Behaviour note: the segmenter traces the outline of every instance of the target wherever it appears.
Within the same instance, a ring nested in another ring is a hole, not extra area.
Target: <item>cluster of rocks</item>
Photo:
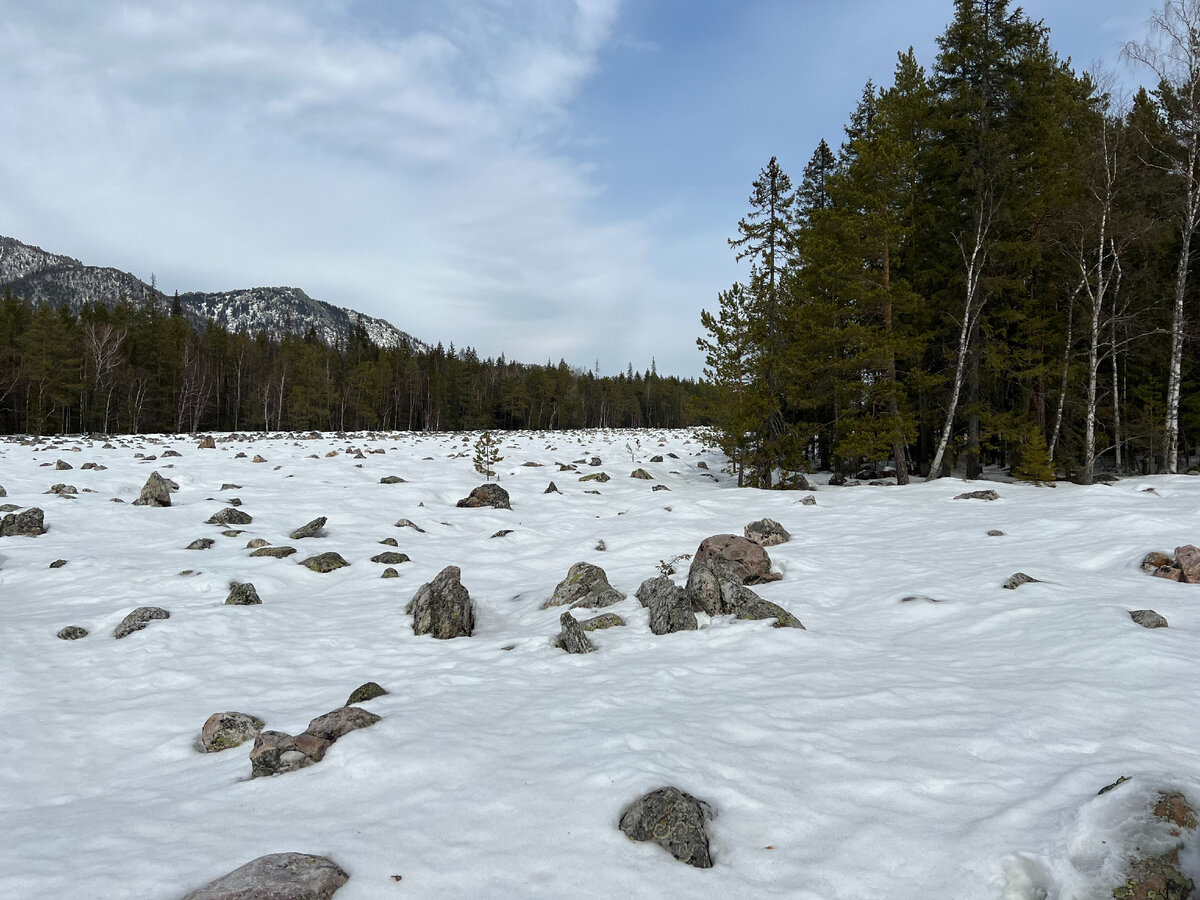
[[[19,536],[36,536],[46,533],[44,522],[44,510],[34,507],[18,512],[11,512],[5,515],[0,520],[0,537]]]
[[[1142,570],[1158,577],[1183,583],[1200,584],[1200,548],[1189,544],[1175,548],[1173,557],[1164,553],[1156,551],[1147,554],[1141,565]]]
[[[1139,828],[1144,834],[1144,843],[1171,847],[1165,852],[1148,855],[1138,847],[1129,858],[1123,882],[1112,890],[1111,896],[1116,900],[1189,900],[1195,887],[1194,881],[1181,870],[1180,857],[1185,850],[1187,842],[1195,840],[1197,827],[1197,813],[1184,794],[1172,791],[1157,794],[1150,809],[1149,823]],[[1132,779],[1124,776],[1099,791],[1101,795],[1118,788]]]
[[[375,724],[381,717],[357,706],[342,706],[312,720],[304,732],[295,736],[279,731],[261,730],[256,734],[250,756],[253,778],[282,774],[310,766],[322,760],[331,745],[345,734]]]

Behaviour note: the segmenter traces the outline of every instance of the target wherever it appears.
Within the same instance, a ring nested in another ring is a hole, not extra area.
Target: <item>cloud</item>
[[[617,0],[479,0],[433,5],[314,0],[194,0],[165,4],[151,0],[87,0],[33,4],[0,0],[0,95],[5,96],[0,202],[11,217],[0,230],[91,262],[129,268],[171,290],[212,290],[280,283],[299,285],[315,296],[388,318],[425,339],[476,345],[482,354],[537,361],[562,356],[581,366],[602,355],[615,369],[649,297],[669,293],[653,264],[654,233],[644,218],[600,219],[593,207],[602,190],[589,166],[562,151],[574,97],[598,71],[599,54],[613,38],[619,11]]]

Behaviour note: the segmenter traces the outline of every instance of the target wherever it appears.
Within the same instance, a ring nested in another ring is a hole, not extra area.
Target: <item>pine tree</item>
[[[498,476],[493,468],[504,458],[499,455],[500,441],[492,436],[491,432],[485,430],[475,442],[473,464],[476,471],[484,475],[487,481]]]

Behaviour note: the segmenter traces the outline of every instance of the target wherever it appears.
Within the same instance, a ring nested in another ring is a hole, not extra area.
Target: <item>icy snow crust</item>
[[[256,857],[285,850],[327,855],[352,876],[336,898],[587,897],[989,898],[1106,897],[1121,873],[1123,847],[1155,843],[1147,805],[1166,787],[1200,800],[1200,723],[1196,703],[1200,588],[1145,576],[1137,567],[1145,552],[1200,541],[1200,477],[1152,477],[1093,487],[998,484],[999,502],[951,500],[969,487],[956,479],[904,487],[818,487],[816,506],[800,506],[798,493],[743,490],[696,467],[703,458],[717,474],[723,461],[686,432],[506,434],[500,472],[513,510],[454,508],[482,478],[470,466],[472,435],[399,435],[220,443],[214,452],[177,436],[151,441],[0,443],[0,479],[13,503],[46,509],[47,534],[0,539],[0,897],[177,898]],[[801,618],[808,631],[700,615],[700,630],[655,637],[633,593],[660,562],[768,515],[794,536],[769,552],[783,580],[753,589]],[[207,716],[231,709],[256,714],[272,729],[296,733],[370,679],[391,692],[364,705],[384,719],[340,739],[320,764],[282,776],[250,780],[249,745],[204,756],[192,747]],[[653,845],[631,843],[616,827],[623,808],[643,793],[670,783],[712,805],[713,870],[692,870]],[[628,599],[613,608],[629,625],[590,634],[601,652],[572,657],[552,647],[562,609],[538,609],[574,561],[596,562]],[[446,641],[414,636],[403,605],[446,565],[458,565],[478,611],[475,637]],[[181,485],[169,509],[130,506],[154,468]],[[233,539],[202,523],[235,495],[255,520]],[[163,606],[172,616],[118,642],[111,630],[135,606]],[[613,480],[598,487],[552,465],[596,454]],[[389,536],[413,559],[391,580],[369,559]],[[298,546],[292,559],[249,558],[251,537]],[[262,606],[224,606],[231,579],[255,583]],[[331,549],[353,565],[318,575],[296,561]],[[288,533],[320,514],[330,517],[323,538],[289,542]],[[1128,618],[1130,609],[1155,608],[1171,627],[1147,631]],[[73,501],[41,493],[60,480],[81,488]],[[1043,580],[1012,591],[999,587],[1016,570]],[[92,632],[79,642],[54,638],[69,623]],[[169,447],[184,455],[145,463],[133,457]],[[1095,793],[1122,774],[1134,779],[1100,798]],[[211,551],[183,549],[203,535],[217,539]],[[346,448],[386,449],[357,461]],[[393,527],[404,516],[427,531]],[[40,467],[63,457],[74,470]],[[643,466],[655,481],[628,478]]]

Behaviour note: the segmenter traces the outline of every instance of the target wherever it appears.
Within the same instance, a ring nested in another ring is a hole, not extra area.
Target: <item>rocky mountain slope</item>
[[[389,322],[309,297],[304,291],[293,287],[259,287],[235,291],[211,293],[191,292],[178,295],[183,314],[198,326],[210,319],[231,331],[254,335],[262,331],[275,340],[288,333],[306,334],[311,327],[322,340],[332,345],[346,342],[356,327],[361,327],[374,344],[387,348],[405,345],[420,347],[421,343]],[[78,311],[86,304],[100,303],[111,308],[123,297],[140,306],[156,302],[166,309],[174,301],[132,274],[112,268],[89,266],[76,259],[47,251],[0,235],[0,288],[10,288],[14,294],[38,304],[48,303]]]

